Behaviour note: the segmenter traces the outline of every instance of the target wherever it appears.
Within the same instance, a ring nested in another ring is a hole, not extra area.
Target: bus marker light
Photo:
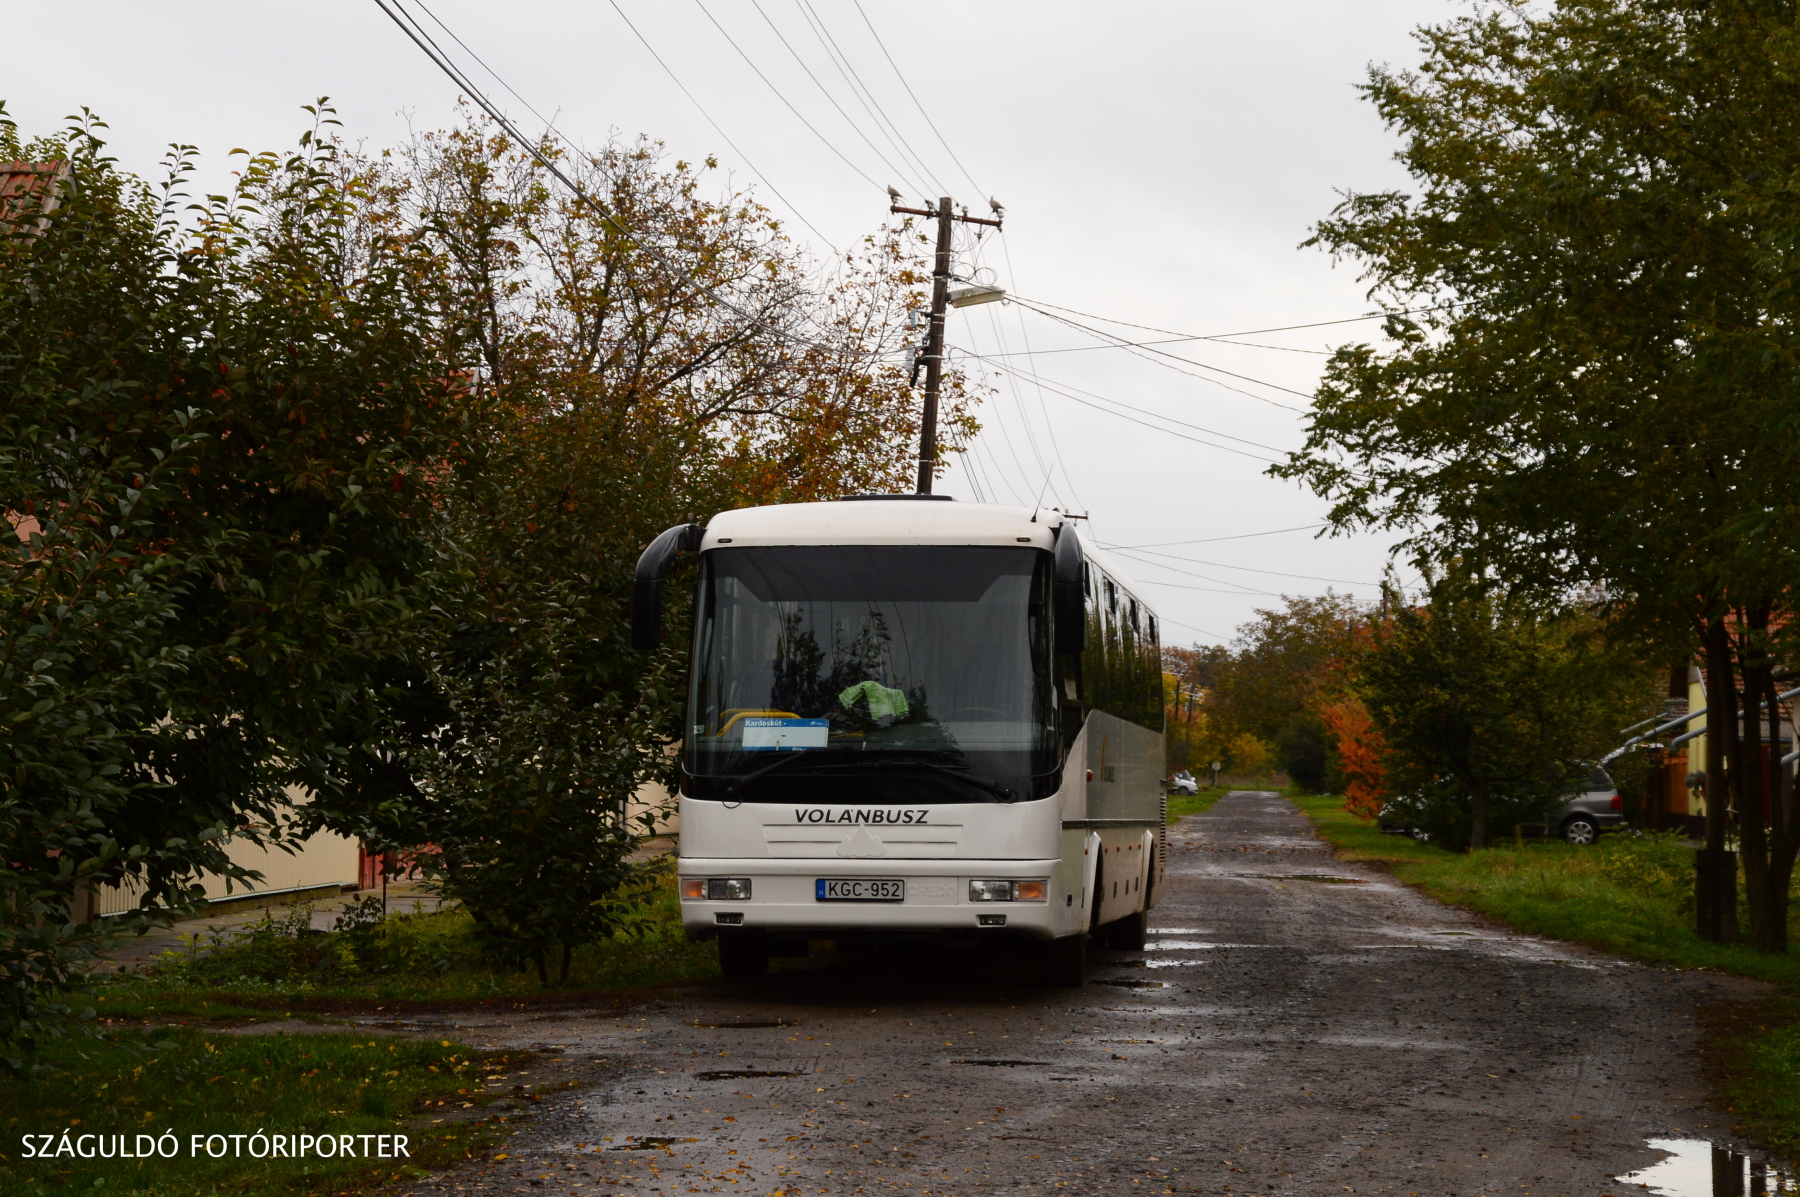
[[[1044,901],[1046,897],[1046,883],[1042,881],[1020,881],[1014,884],[1014,899],[1020,901]]]
[[[704,899],[706,895],[706,883],[704,879],[683,879],[681,883],[681,898],[686,899]]]

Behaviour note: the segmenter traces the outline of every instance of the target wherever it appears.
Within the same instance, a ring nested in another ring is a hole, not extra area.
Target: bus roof
[[[741,508],[717,513],[707,525],[702,551],[730,543],[734,547],[849,544],[870,545],[1027,545],[1048,551],[1054,548],[1054,530],[1066,522],[1062,513],[1054,510],[898,496]],[[1078,522],[1070,521],[1081,538],[1085,554],[1154,614],[1155,606],[1142,598],[1142,592],[1114,557],[1097,548]]]

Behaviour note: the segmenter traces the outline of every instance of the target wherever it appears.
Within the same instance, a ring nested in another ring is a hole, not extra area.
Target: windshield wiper
[[[905,768],[925,770],[951,777],[994,795],[1003,802],[1014,802],[1018,798],[1013,790],[983,775],[964,768],[934,761],[916,759],[909,753],[902,755],[890,749],[868,754],[858,748],[842,756],[836,753],[819,766],[819,771],[856,771],[869,768]],[[817,755],[820,750],[812,749],[793,753],[750,772],[736,776],[726,788],[728,793],[735,793],[745,786],[798,759]],[[916,750],[929,753],[935,750]]]
[[[1013,790],[985,776],[968,769],[936,762],[915,760],[895,761],[867,760],[843,762],[842,767],[854,768],[866,765],[891,765],[914,769],[921,769],[950,776],[993,794],[1005,803],[1017,800]]]
[[[798,760],[815,754],[821,751],[815,748],[795,751],[781,754],[773,761],[768,764],[741,775],[722,775],[716,774],[702,775],[712,779],[734,778],[726,788],[727,793],[734,793],[745,785]]]

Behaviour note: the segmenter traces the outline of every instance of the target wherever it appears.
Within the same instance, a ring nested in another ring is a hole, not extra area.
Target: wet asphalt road
[[[1235,793],[1172,829],[1168,881],[1145,953],[1101,953],[1085,990],[1041,990],[1027,960],[932,954],[818,958],[748,985],[707,989],[625,1012],[464,1016],[417,1024],[483,1045],[558,1048],[570,1065],[609,1063],[597,1084],[546,1099],[501,1159],[421,1181],[413,1193],[806,1194],[1623,1194],[1609,1179],[1660,1158],[1642,1145],[1646,1136],[1720,1136],[1727,1117],[1707,1106],[1697,1062],[1699,1004],[1756,993],[1747,982],[1636,966],[1564,945],[1511,936],[1358,866],[1336,863],[1293,806],[1271,794]]]

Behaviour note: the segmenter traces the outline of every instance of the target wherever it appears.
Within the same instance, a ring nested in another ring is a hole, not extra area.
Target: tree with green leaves
[[[252,880],[224,851],[229,838],[280,845],[296,830],[289,788],[308,790],[323,807],[362,789],[395,789],[370,741],[384,687],[404,677],[430,552],[415,531],[431,509],[418,484],[452,438],[461,415],[437,337],[424,335],[413,249],[387,236],[351,237],[358,185],[315,127],[292,154],[249,157],[233,193],[184,208],[185,153],[170,159],[168,180],[156,190],[117,170],[91,117],[59,137],[24,143],[0,110],[0,158],[58,164],[59,187],[17,197],[0,222],[0,501],[14,534],[0,539],[0,831],[9,847],[0,877],[0,1038],[16,1063],[65,1016],[100,934],[71,911],[79,892],[105,884],[133,887],[142,904],[112,929],[137,930],[198,900],[201,873]]]
[[[1476,574],[1501,580],[1512,599],[1568,608],[1598,591],[1615,632],[1671,656],[1699,651],[1708,677],[1708,850],[1723,851],[1727,808],[1737,811],[1755,945],[1785,951],[1788,881],[1800,843],[1800,823],[1756,743],[1744,743],[1739,694],[1768,703],[1800,566],[1793,537],[1792,434],[1800,409],[1795,177],[1800,177],[1800,32],[1793,4],[1745,0],[1563,0],[1552,8],[1505,2],[1418,33],[1424,60],[1415,71],[1373,70],[1364,92],[1404,141],[1400,155],[1417,190],[1348,195],[1312,240],[1359,265],[1387,316],[1387,345],[1347,345],[1333,357],[1313,407],[1308,445],[1275,473],[1301,479],[1332,500],[1335,526],[1404,528],[1420,561],[1459,561]]]
[[[1615,663],[1604,651],[1592,622],[1548,617],[1530,603],[1518,603],[1491,584],[1458,570],[1432,582],[1427,605],[1400,608],[1376,630],[1352,669],[1352,686],[1369,711],[1385,745],[1385,773],[1390,792],[1408,796],[1418,814],[1414,822],[1446,845],[1477,850],[1485,846],[1491,830],[1546,823],[1551,810],[1584,783],[1618,723],[1618,708],[1630,704]]]

